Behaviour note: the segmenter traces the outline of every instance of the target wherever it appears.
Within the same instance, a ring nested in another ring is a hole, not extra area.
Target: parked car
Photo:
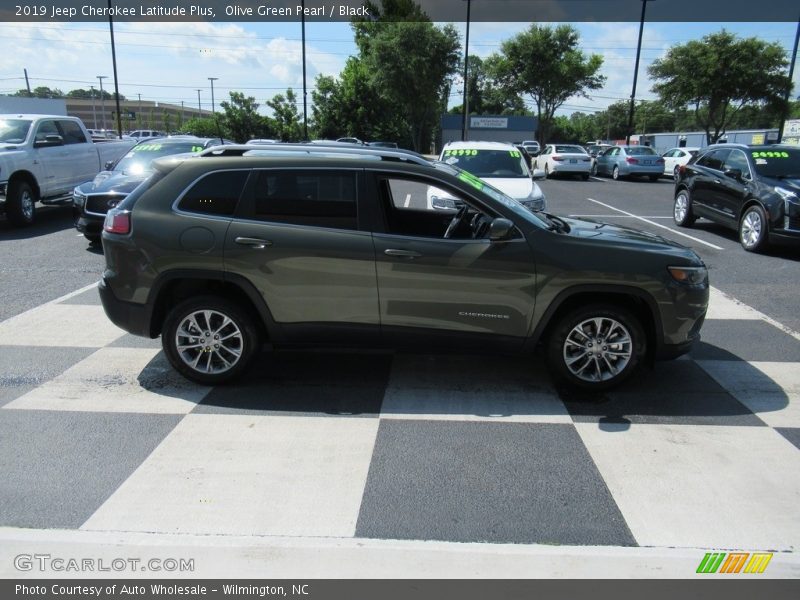
[[[770,243],[800,243],[800,147],[784,145],[752,146],[737,144],[721,144],[708,147],[679,169],[679,177],[676,184],[673,216],[677,225],[690,227],[700,216],[738,231],[740,243],[746,251],[761,251]]]
[[[278,140],[272,139],[251,139],[246,142],[247,145],[258,145],[273,144],[278,143]]]
[[[597,156],[595,163],[596,174],[610,175],[615,181],[621,177],[636,176],[646,176],[653,182],[657,181],[664,172],[664,159],[660,156],[649,146],[614,146]]]
[[[546,177],[555,174],[576,174],[586,181],[589,177],[592,165],[591,159],[583,147],[577,145],[559,144],[548,144],[536,158],[534,162],[534,168],[543,169]]]
[[[445,145],[440,154],[439,160],[468,172],[493,186],[505,194],[518,201],[531,210],[545,210],[547,206],[544,194],[536,183],[523,155],[515,146],[507,143],[493,142],[463,141],[465,142],[451,142]],[[428,193],[428,207],[433,210],[449,210],[454,211],[458,208],[454,201],[443,194]]]
[[[658,236],[609,224],[533,212],[471,174],[447,163],[428,163],[410,155],[403,161],[391,150],[386,160],[372,153],[363,160],[349,158],[204,156],[196,159],[154,161],[155,172],[106,217],[102,236],[107,265],[98,288],[105,312],[114,323],[137,336],[159,337],[171,366],[191,380],[211,385],[232,381],[247,369],[267,340],[272,348],[302,345],[385,346],[406,348],[531,352],[541,345],[554,377],[584,390],[606,390],[622,382],[646,360],[672,358],[689,351],[703,323],[709,296],[707,269],[696,252]],[[405,196],[434,186],[445,190],[463,206],[455,215],[406,206]]]
[[[137,141],[141,141],[147,139],[158,137],[162,137],[166,135],[164,132],[155,130],[134,130],[136,131],[129,132],[127,136]]]
[[[668,150],[661,155],[664,160],[664,166],[663,175],[672,177],[676,182],[679,177],[679,167],[688,163],[690,159],[696,155],[701,149],[697,147],[676,147]]]
[[[89,179],[99,172],[106,162],[115,160],[127,152],[135,142],[129,141],[106,141],[95,144],[79,118],[58,115],[16,114],[12,115],[0,115],[0,212],[5,212],[8,221],[15,226],[31,225],[35,220],[37,203],[48,205],[68,204],[71,200],[71,192],[74,186]]]
[[[359,139],[354,137],[343,137],[336,140],[335,139],[336,142],[347,143],[362,145],[365,145],[365,143]]]
[[[533,170],[533,157],[528,151],[522,144],[513,144],[516,149],[521,153],[529,169]]]
[[[584,145],[584,148],[591,157],[595,158],[601,153],[608,149],[613,147],[615,145],[606,143],[596,142],[591,142]]]
[[[114,163],[106,165],[106,169],[98,174],[92,181],[86,182],[74,188],[72,196],[73,211],[76,227],[90,243],[99,243],[103,222],[109,209],[117,206],[137,186],[152,173],[152,161],[157,158],[184,153],[198,153],[207,148],[219,144],[219,138],[200,138],[189,136],[167,138],[156,138],[137,144],[123,157]]]
[[[535,140],[526,140],[522,141],[521,145],[525,147],[528,152],[531,156],[536,156],[540,152],[541,148],[539,142]]]

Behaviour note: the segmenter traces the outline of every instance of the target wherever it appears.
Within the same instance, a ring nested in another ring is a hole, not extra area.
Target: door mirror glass
[[[733,168],[729,168],[724,171],[724,175],[733,179],[738,180],[742,180],[742,173],[741,169]]]

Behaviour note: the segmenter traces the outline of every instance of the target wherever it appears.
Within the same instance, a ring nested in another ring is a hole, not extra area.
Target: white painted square
[[[159,349],[137,348],[102,348],[52,380],[40,386],[6,405],[4,409],[21,409],[102,412],[123,412],[161,414],[187,414],[198,404],[212,388],[191,383],[172,369]]]
[[[773,427],[800,427],[800,363],[793,362],[725,361],[701,360],[696,363],[702,368],[734,397],[746,406],[763,421]]]
[[[313,536],[353,537],[379,423],[378,419],[354,418],[192,414],[187,416],[152,454],[82,526],[83,530],[115,530],[204,534]]]
[[[20,346],[81,347],[102,347],[114,341],[126,333],[117,327],[108,319],[101,305],[75,305],[50,303],[10,318],[0,323],[0,345]]]
[[[735,299],[716,288],[711,287],[710,291],[709,306],[706,319],[748,320],[757,320],[761,318],[761,313],[749,306]]]
[[[571,419],[563,403],[558,397],[544,369],[532,357],[516,358],[501,357],[398,355],[393,361],[391,374],[382,405],[381,418],[439,420],[522,422],[539,423],[572,423]]]
[[[773,429],[766,427],[679,426],[656,425],[618,425],[612,428],[590,423],[576,423],[576,427],[639,545],[646,546],[689,547],[753,550],[796,550],[800,545],[800,520],[797,513],[800,502],[800,454],[794,446]]]

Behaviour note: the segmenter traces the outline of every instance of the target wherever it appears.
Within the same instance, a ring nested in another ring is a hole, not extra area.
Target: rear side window
[[[180,202],[178,208],[185,211],[213,215],[232,216],[235,210],[249,173],[247,170],[228,171],[212,172],[195,183],[183,197]]]
[[[334,171],[286,170],[286,171],[263,171],[255,195],[253,219],[263,221],[285,223],[308,226],[357,230],[357,172]]]
[[[719,150],[713,150],[702,156],[696,163],[699,166],[721,171],[723,170],[723,164],[728,155],[731,150],[725,149],[721,149]]]

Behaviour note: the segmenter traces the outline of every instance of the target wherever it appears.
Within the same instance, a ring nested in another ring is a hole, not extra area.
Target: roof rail
[[[391,161],[398,161],[427,166],[431,166],[431,161],[416,152],[399,149],[357,146],[352,144],[334,143],[330,145],[322,143],[274,143],[276,144],[254,145],[237,144],[211,147],[201,152],[199,156],[203,157],[234,156],[268,156],[273,154],[285,156],[289,153],[306,154],[310,156],[324,157],[349,156],[355,158],[360,157]]]

